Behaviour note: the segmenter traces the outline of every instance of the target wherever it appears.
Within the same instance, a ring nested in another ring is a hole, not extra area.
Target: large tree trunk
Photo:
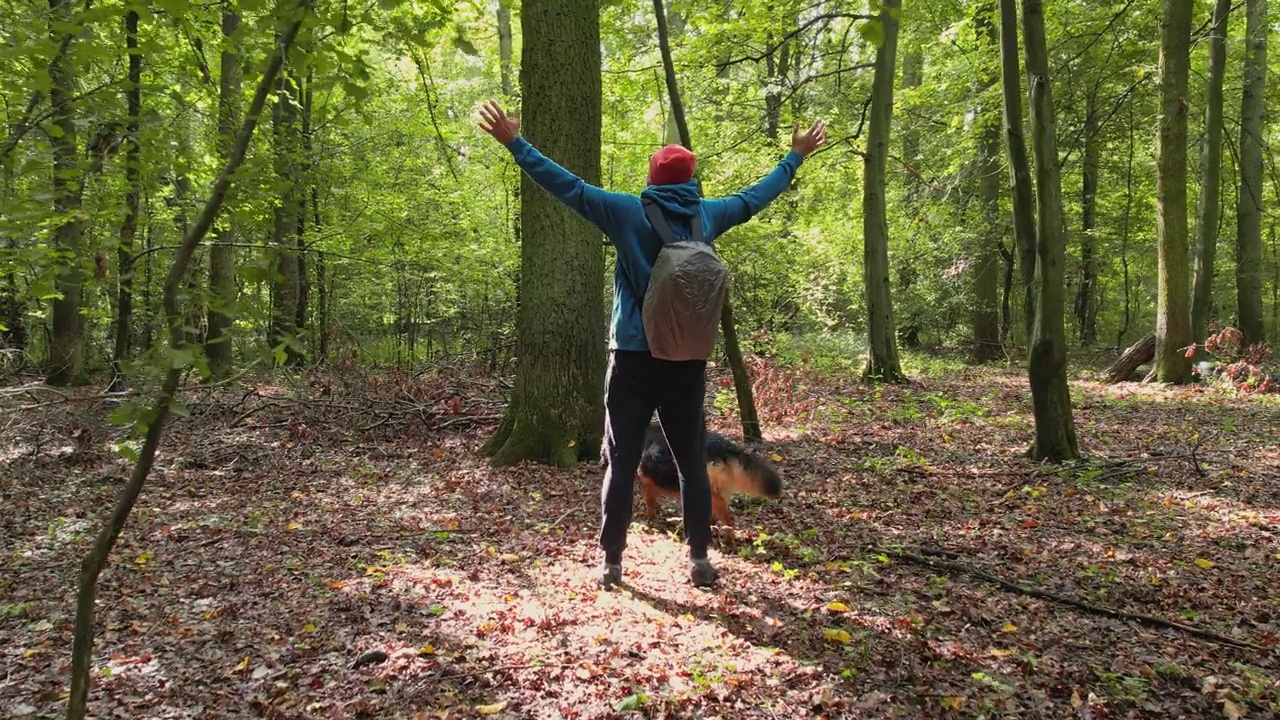
[[[1191,343],[1187,217],[1187,94],[1191,13],[1193,4],[1188,0],[1164,0],[1160,62],[1162,101],[1157,142],[1156,200],[1158,257],[1158,297],[1155,370],[1158,382],[1183,383],[1191,380],[1191,363],[1184,352]]]
[[[125,216],[121,227],[117,256],[118,284],[115,335],[112,366],[113,378],[108,390],[114,392],[122,390],[125,380],[124,366],[131,353],[133,301],[133,277],[134,251],[142,188],[140,167],[141,159],[139,136],[141,109],[141,75],[142,55],[138,47],[138,12],[130,9],[126,14],[126,44],[128,56],[128,84],[126,90],[128,110],[125,138],[126,146],[126,181]]]
[[[1210,317],[1220,207],[1224,90],[1224,77],[1226,66],[1226,43],[1232,0],[1217,0],[1213,16],[1210,42],[1205,114],[1205,135],[1201,159],[1201,183],[1196,229],[1196,249],[1191,317],[1191,339],[1197,344],[1197,356],[1202,357]]]
[[[1244,69],[1244,87],[1240,118],[1240,189],[1238,194],[1236,264],[1236,274],[1238,326],[1243,334],[1245,346],[1265,341],[1266,335],[1262,304],[1262,274],[1263,270],[1261,234],[1263,181],[1263,149],[1265,142],[1263,131],[1268,24],[1266,0],[1247,0],[1246,34],[1247,50]]]
[[[1090,94],[1087,104],[1084,133],[1084,150],[1082,172],[1080,255],[1080,280],[1075,300],[1075,315],[1081,345],[1087,347],[1095,343],[1097,334],[1096,315],[1097,308],[1096,289],[1098,275],[1095,236],[1100,144],[1099,129],[1095,94]]]
[[[182,374],[187,370],[187,363],[172,363],[166,373],[159,393],[149,415],[145,438],[129,480],[121,490],[110,515],[98,531],[91,549],[81,563],[74,632],[71,681],[66,720],[83,720],[87,715],[92,662],[97,581],[149,475]],[[282,33],[275,52],[267,65],[245,121],[200,214],[184,236],[164,282],[164,304],[170,355],[176,357],[190,354],[185,352],[187,339],[179,299],[179,293],[191,258],[212,224],[223,202],[232,177],[242,163],[268,92],[280,67],[282,54],[287,52],[305,16],[309,0],[302,0],[290,16],[290,25]]]
[[[83,328],[80,316],[83,285],[82,252],[81,188],[84,179],[78,156],[77,125],[74,103],[76,88],[73,52],[58,52],[49,66],[49,97],[52,110],[52,129],[48,138],[53,150],[52,194],[54,211],[58,224],[53,233],[53,247],[64,256],[64,265],[54,285],[58,295],[52,302],[52,333],[46,381],[51,385],[60,386],[75,384],[82,380],[84,357]],[[49,0],[51,37],[58,42],[72,22],[71,0]]]
[[[235,255],[235,222],[228,214],[215,231],[215,242],[210,251],[209,261],[210,296],[205,349],[212,378],[222,379],[230,376],[233,360],[233,347],[230,333],[233,323],[232,311],[236,301],[237,289],[234,271]],[[239,25],[240,18],[232,0],[224,0],[221,22],[224,47],[221,53],[219,86],[218,133],[218,151],[225,154],[230,148],[238,122],[241,80],[239,47],[231,40]]]
[[[1034,191],[1022,120],[1021,83],[1016,0],[1000,0],[1000,27],[1001,61],[1004,131],[1013,193],[1012,210],[1015,241],[1024,294],[1024,327],[1028,343],[1032,335],[1035,315],[1036,225]]]
[[[1078,458],[1078,451],[1067,374],[1066,337],[1064,323],[1064,275],[1065,233],[1060,175],[1055,139],[1054,110],[1049,74],[1042,0],[1026,0],[1023,7],[1023,29],[1026,45],[1024,51],[1029,90],[1033,151],[1035,155],[1038,215],[1035,318],[1028,360],[1036,430],[1031,453],[1033,459],[1060,462]]]
[[[866,291],[868,320],[868,356],[862,375],[865,381],[901,382],[906,379],[901,369],[894,326],[890,287],[888,249],[888,230],[885,191],[894,88],[900,0],[884,0],[879,18],[883,31],[883,38],[876,55],[866,153],[864,158],[863,206],[864,254],[864,279]]]
[[[273,237],[276,268],[272,287],[273,307],[270,343],[273,348],[283,347],[283,361],[289,365],[294,365],[301,361],[300,340],[297,336],[297,314],[299,295],[299,263],[296,240],[301,185],[299,167],[300,144],[297,123],[299,97],[294,69],[287,64],[279,79],[273,116],[275,174],[282,188],[280,201],[274,212],[274,230]]]
[[[496,466],[532,459],[566,467],[598,451],[603,425],[605,322],[603,302],[603,248],[598,231],[522,175],[521,202],[522,229],[520,306],[517,319],[518,359],[514,392],[499,430],[486,446]],[[521,7],[523,126],[529,141],[589,183],[599,184],[602,110],[599,0],[523,0]]]
[[[972,276],[975,303],[972,315],[972,329],[973,335],[972,358],[977,364],[990,361],[1002,356],[1002,334],[998,292],[1001,285],[1001,238],[1004,225],[1001,221],[999,208],[1001,172],[1000,154],[1001,128],[998,114],[985,112],[981,107],[976,114],[981,127],[977,163],[985,232],[980,235],[975,255],[975,267]],[[993,48],[998,47],[998,31],[994,23],[994,2],[984,2],[979,6],[975,19],[979,33],[984,33]],[[992,76],[984,79],[975,89],[980,98],[993,86],[997,78]]]

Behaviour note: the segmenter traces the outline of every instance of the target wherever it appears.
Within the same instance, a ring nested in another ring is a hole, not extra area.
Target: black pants
[[[648,352],[614,351],[608,368],[605,398],[606,414],[604,452],[607,463],[601,495],[602,515],[600,542],[608,563],[620,563],[632,517],[634,484],[649,423],[655,410],[680,474],[684,526],[692,558],[705,558],[710,540],[710,486],[706,468],[704,409],[706,361],[667,361],[654,358]]]

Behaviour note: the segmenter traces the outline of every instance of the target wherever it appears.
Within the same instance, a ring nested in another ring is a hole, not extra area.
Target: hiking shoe
[[[718,573],[707,558],[691,559],[690,564],[691,579],[695,587],[709,587],[713,585],[718,578]]]
[[[609,590],[616,586],[621,584],[621,565],[605,563],[603,566],[603,570],[598,582],[602,589]]]

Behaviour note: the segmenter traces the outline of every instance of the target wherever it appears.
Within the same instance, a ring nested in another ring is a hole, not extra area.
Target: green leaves
[[[857,25],[856,29],[859,35],[868,43],[877,47],[881,45],[884,39],[884,27],[880,20],[867,20]]]

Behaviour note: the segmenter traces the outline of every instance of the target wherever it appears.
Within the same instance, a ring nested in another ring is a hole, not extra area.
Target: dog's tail
[[[716,433],[708,433],[706,450],[708,461],[719,465],[723,471],[722,481],[724,488],[734,493],[773,499],[781,498],[782,490],[782,482],[779,473],[772,463],[756,454],[737,445]]]

